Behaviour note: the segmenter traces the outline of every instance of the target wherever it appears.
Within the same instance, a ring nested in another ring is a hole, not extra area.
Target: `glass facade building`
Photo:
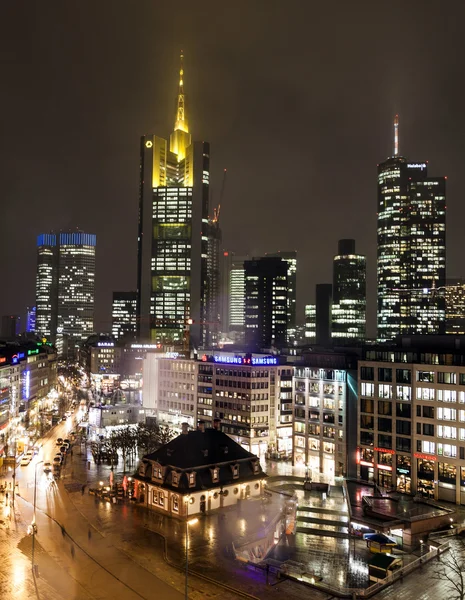
[[[66,344],[71,344],[70,352],[76,341],[85,339],[92,334],[94,325],[95,267],[96,235],[81,232],[46,234],[39,235],[37,240],[38,258],[38,266],[36,284],[36,331],[56,343],[59,353],[64,354]]]
[[[355,253],[355,240],[339,240],[338,253],[334,258],[333,267],[333,300],[331,310],[332,316],[331,335],[334,341],[342,342],[346,341],[363,340],[366,335],[366,257]]]
[[[113,292],[112,313],[112,335],[116,340],[123,339],[134,340],[136,333],[136,316],[137,296],[136,292]]]
[[[412,163],[396,154],[378,166],[378,232],[377,285],[378,303],[377,318],[379,342],[391,340],[401,333],[444,333],[445,311],[444,295],[446,252],[446,230],[445,177],[431,178],[427,174],[428,163]]]
[[[465,280],[448,280],[446,284],[445,291],[446,317],[446,333],[448,334],[465,335]]]
[[[288,280],[287,309],[287,343],[293,343],[296,338],[296,306],[297,292],[296,288],[297,280],[297,251],[280,251],[274,254],[267,254],[266,256],[282,258],[286,263],[288,267],[288,271],[287,276]]]
[[[137,332],[140,339],[185,346],[188,338],[192,347],[201,347],[209,342],[208,324],[211,318],[209,310],[213,303],[211,295],[215,286],[208,286],[209,278],[214,276],[208,269],[213,263],[209,259],[209,191],[210,151],[208,142],[193,142],[189,131],[184,90],[184,72],[181,64],[174,129],[169,140],[151,134],[141,137],[138,244],[137,311]]]
[[[278,348],[286,346],[287,336],[287,326],[288,304],[287,300],[288,288],[288,264],[280,258],[264,257],[257,259],[244,261],[245,275],[245,341],[248,348],[253,349],[269,348],[273,346]]]

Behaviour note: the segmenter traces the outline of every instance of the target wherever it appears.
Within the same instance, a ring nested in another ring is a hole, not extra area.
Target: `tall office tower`
[[[245,275],[245,340],[248,350],[274,347],[281,348],[286,345],[287,333],[287,321],[288,267],[287,262],[277,257],[265,257],[256,259],[244,261]]]
[[[75,343],[88,337],[93,332],[94,310],[95,262],[96,235],[80,232],[73,233],[45,234],[39,235],[37,240],[38,252],[38,267],[36,285],[36,331],[56,343],[59,354],[73,354]]]
[[[287,342],[290,343],[294,342],[296,338],[296,305],[297,261],[297,251],[278,251],[277,253],[271,254],[267,254],[266,256],[282,258],[286,263],[288,267],[288,301],[287,317],[288,321],[287,328]]]
[[[188,332],[191,347],[197,348],[207,343],[209,289],[206,282],[211,275],[208,270],[208,235],[210,150],[208,142],[192,142],[187,119],[184,85],[184,74],[181,54],[181,65],[174,128],[169,140],[153,135],[146,135],[141,138],[138,241],[137,306],[139,338],[174,345],[186,344]]]
[[[445,292],[446,316],[446,334],[465,335],[465,280],[461,279],[449,279],[446,281]]]
[[[36,331],[50,340],[55,341],[57,329],[58,301],[58,257],[57,234],[40,234],[37,239],[37,264],[36,287]]]
[[[230,264],[229,279],[229,332],[235,332],[239,334],[244,334],[245,330],[245,274],[244,259],[233,256]]]
[[[316,304],[310,304],[305,306],[305,322],[304,343],[315,343],[316,339]]]
[[[207,278],[204,284],[205,295],[204,304],[205,325],[204,332],[204,345],[209,348],[216,347],[219,337],[221,318],[221,284],[220,261],[220,248],[222,239],[221,230],[219,226],[219,212],[215,210],[214,217],[208,220],[205,230],[207,241]]]
[[[134,340],[136,335],[137,307],[137,294],[134,290],[127,292],[113,292],[112,313],[112,336],[116,339]]]
[[[378,166],[378,260],[377,264],[378,286],[378,341],[392,340],[397,334],[440,333],[444,331],[445,312],[444,291],[445,279],[446,245],[445,177],[431,178],[427,176],[427,162],[410,162],[398,154],[398,115],[394,122],[394,151],[392,156]]]
[[[332,284],[316,284],[316,344],[327,347],[331,345],[331,318],[332,296]]]
[[[221,332],[228,333],[229,329],[230,290],[230,276],[232,261],[235,253],[225,250],[220,254],[220,303],[221,315],[220,322],[221,320],[220,328]]]
[[[2,338],[7,339],[14,339],[16,335],[20,334],[20,317],[17,315],[6,315],[2,317],[2,321],[1,334]]]
[[[26,332],[35,332],[36,330],[36,307],[34,306],[32,307],[27,307],[26,314]]]
[[[335,342],[344,342],[364,339],[366,335],[366,257],[355,253],[355,239],[344,239],[338,241],[338,254],[334,257],[333,266],[332,317],[331,336]]]

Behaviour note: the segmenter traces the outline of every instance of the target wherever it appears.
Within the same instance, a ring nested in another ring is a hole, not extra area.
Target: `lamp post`
[[[188,515],[189,517],[189,508],[190,494],[186,498],[186,516],[185,539],[185,553],[186,557],[185,566],[185,600],[188,600],[188,562],[189,540],[189,526],[197,523],[199,519],[195,518],[189,520]]]
[[[43,460],[42,460],[35,464],[34,484],[34,488],[33,511],[33,518],[31,526],[32,536],[32,544],[31,567],[34,572],[34,561],[35,541],[35,537],[37,529],[36,522],[36,501],[37,479],[37,467],[41,464],[43,464]]]

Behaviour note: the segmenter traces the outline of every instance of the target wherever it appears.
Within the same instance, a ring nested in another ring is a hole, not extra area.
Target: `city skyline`
[[[331,281],[330,262],[315,260],[315,256],[331,256],[337,239],[355,238],[360,253],[367,256],[368,284],[368,335],[375,334],[376,210],[375,165],[390,155],[392,144],[391,117],[399,112],[401,148],[404,155],[425,157],[435,166],[435,172],[448,175],[448,277],[461,277],[459,224],[462,218],[458,188],[461,163],[460,142],[463,127],[453,73],[461,67],[452,34],[458,20],[446,16],[439,26],[432,9],[420,17],[423,27],[413,32],[407,23],[416,10],[414,4],[404,7],[405,23],[398,24],[397,52],[403,55],[402,65],[381,73],[377,67],[387,57],[384,45],[394,16],[385,16],[374,37],[370,23],[378,23],[377,9],[368,9],[363,27],[342,8],[341,21],[334,24],[334,35],[343,35],[340,42],[331,36],[321,47],[331,50],[318,54],[318,31],[313,41],[283,52],[274,34],[279,30],[279,10],[269,9],[267,29],[255,40],[251,32],[262,16],[259,8],[250,8],[250,24],[234,54],[229,53],[239,20],[226,13],[220,20],[222,39],[215,38],[216,54],[201,48],[195,39],[201,38],[204,25],[189,12],[193,19],[168,40],[165,33],[149,52],[140,28],[149,27],[155,16],[151,10],[141,11],[148,24],[115,9],[115,32],[126,31],[124,58],[103,52],[101,42],[94,39],[76,63],[76,37],[65,22],[63,32],[69,41],[63,53],[50,54],[42,44],[28,62],[22,48],[7,66],[6,85],[20,94],[23,84],[14,76],[18,68],[39,69],[48,93],[35,99],[32,115],[43,114],[44,119],[27,120],[22,101],[11,105],[6,97],[4,111],[14,116],[5,128],[2,147],[5,208],[2,236],[10,246],[9,230],[20,224],[10,208],[21,204],[30,218],[21,226],[23,243],[11,262],[2,265],[2,276],[11,282],[2,301],[1,314],[16,313],[34,302],[34,238],[40,231],[78,226],[96,232],[100,239],[97,269],[96,325],[98,330],[110,330],[111,290],[135,288],[136,252],[134,233],[137,229],[137,139],[149,131],[167,132],[179,49],[184,48],[189,72],[191,124],[194,132],[210,140],[214,149],[212,172],[213,203],[220,193],[222,169],[228,167],[228,183],[222,208],[223,247],[240,255],[260,256],[275,250],[297,249],[299,258],[298,322],[303,322],[303,306],[314,301],[314,284]],[[25,179],[11,178],[18,166],[16,155],[24,157],[34,181],[34,195]],[[66,74],[68,85],[56,87],[52,67],[62,68],[64,59],[78,66]],[[57,41],[56,14],[37,14],[52,42]],[[41,160],[54,165],[53,178],[47,167],[37,172],[37,139],[41,139]],[[419,31],[434,29],[437,43],[432,53]],[[337,49],[345,43],[351,59],[341,66]],[[26,27],[25,50],[35,41],[35,29]],[[311,17],[324,24],[329,14],[322,8]],[[32,127],[37,132],[28,145],[21,143]],[[131,91],[121,90],[121,81],[132,81]],[[294,173],[291,179],[282,175],[271,178],[266,173]],[[95,16],[98,24],[107,13],[99,8]],[[442,89],[447,80],[449,100],[444,99]],[[281,139],[286,140],[289,151],[282,154]],[[372,44],[376,61],[364,48]],[[67,147],[66,162],[61,158],[63,144]],[[319,118],[300,118],[304,111]],[[105,75],[97,78],[96,63]],[[110,231],[121,241],[114,245]],[[328,101],[342,93],[342,101]],[[11,33],[23,39],[13,25]],[[77,99],[66,90],[78,90]],[[14,8],[11,17],[22,17]],[[61,136],[65,124],[68,136]],[[296,133],[303,126],[306,135]]]

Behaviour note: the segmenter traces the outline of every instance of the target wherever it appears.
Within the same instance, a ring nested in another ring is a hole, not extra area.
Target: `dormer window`
[[[212,482],[215,483],[219,481],[219,467],[215,467],[211,469]]]
[[[238,479],[239,477],[239,465],[237,464],[233,465],[231,465],[231,467],[233,479]]]
[[[254,474],[258,474],[260,471],[260,465],[258,461],[255,461],[251,464],[253,464],[253,472]]]
[[[189,488],[194,487],[195,487],[196,481],[196,473],[194,472],[190,472],[192,473],[188,473],[188,482]]]
[[[175,472],[177,471],[172,471],[172,485],[177,487],[179,483],[179,473]]]

